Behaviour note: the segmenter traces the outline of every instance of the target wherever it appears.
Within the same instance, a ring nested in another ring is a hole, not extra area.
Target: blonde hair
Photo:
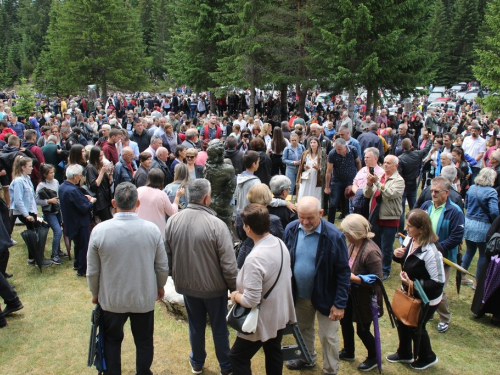
[[[341,228],[343,232],[351,236],[355,240],[357,240],[369,238],[373,238],[375,235],[371,231],[371,226],[367,219],[361,215],[357,214],[351,214],[341,221]]]
[[[272,199],[272,192],[266,184],[260,183],[262,184],[255,185],[250,188],[247,195],[247,199],[250,204],[259,204],[264,206],[268,206]]]
[[[186,156],[189,155],[194,155],[195,157],[196,158],[198,154],[198,150],[194,148],[188,148],[186,151]]]
[[[270,124],[268,123],[264,123],[261,128],[260,134],[259,135],[263,137],[264,136],[268,135],[270,132],[269,127],[270,129]]]

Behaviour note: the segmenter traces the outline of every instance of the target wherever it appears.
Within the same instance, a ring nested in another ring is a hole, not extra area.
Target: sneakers
[[[60,260],[59,256],[56,256],[51,259],[51,260],[53,264],[58,265],[62,265],[63,263],[61,259]]]
[[[462,278],[462,285],[469,286],[473,286],[474,284],[472,280],[466,278]]]
[[[294,360],[290,360],[286,362],[286,367],[290,370],[299,370],[305,368],[311,368],[315,366],[315,361],[311,362],[313,363],[308,363],[300,359],[296,359]]]
[[[370,371],[377,367],[377,359],[372,359],[368,358],[358,366],[358,370],[363,371],[365,372]]]
[[[390,276],[390,274],[383,274],[383,278],[382,281],[386,281]]]
[[[53,263],[54,265],[53,260],[45,259],[44,259],[42,263],[42,267],[48,267],[52,265]],[[37,266],[37,265],[34,259],[29,259],[27,263],[28,266]]]
[[[69,258],[68,254],[61,251],[59,251],[58,256],[60,258]]]
[[[354,355],[350,355],[345,349],[343,349],[339,351],[339,359],[345,361],[351,362],[355,360],[355,356]]]
[[[398,352],[395,353],[386,357],[387,361],[393,363],[408,363],[410,364],[414,362],[413,358],[410,357],[405,359],[400,357]]]
[[[449,327],[449,323],[445,323],[440,322],[437,326],[437,330],[439,333],[443,333],[447,331]]]
[[[233,374],[232,370],[228,370],[226,371],[222,371],[221,370],[220,375],[233,375]]]
[[[411,364],[410,365],[411,368],[417,370],[423,370],[428,368],[438,363],[438,359],[436,356],[435,360],[431,361],[432,362],[427,361],[423,361],[419,359],[420,360],[415,361]]]
[[[197,367],[192,365],[191,361],[189,361],[189,362],[191,369],[192,373],[195,374],[202,374],[203,372],[203,367]]]
[[[17,240],[16,242],[12,237],[11,239],[12,245],[10,246],[14,246],[18,244]]]

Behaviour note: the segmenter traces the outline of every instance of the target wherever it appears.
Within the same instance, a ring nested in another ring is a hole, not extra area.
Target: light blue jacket
[[[298,171],[298,169],[299,165],[295,165],[293,164],[295,160],[294,155],[294,151],[291,146],[287,146],[283,151],[282,160],[285,165],[286,163],[286,167],[292,169],[290,170],[294,170]],[[303,145],[299,143],[296,149],[298,161],[300,162],[302,155],[302,154],[305,150],[304,146]]]
[[[488,216],[481,207],[477,200],[481,200],[482,204],[489,212],[489,216],[494,220],[499,215],[498,202],[498,194],[494,188],[487,186],[472,185],[467,191],[465,200],[466,218],[486,223],[490,223]]]
[[[29,176],[21,176],[15,178],[12,182],[9,187],[9,191],[11,199],[11,203],[10,207],[13,211],[14,215],[21,215],[25,217],[32,213],[37,213],[37,207],[35,199],[35,194],[34,187]]]

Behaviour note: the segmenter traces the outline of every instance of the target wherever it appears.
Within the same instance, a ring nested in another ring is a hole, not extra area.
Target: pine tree
[[[61,2],[55,0],[52,5],[50,22],[47,34],[47,47],[42,53],[37,71],[37,85],[44,81],[42,85],[56,88],[60,93],[72,93],[82,90],[89,84],[98,84],[103,97],[107,96],[108,85],[114,85],[117,89],[132,90],[137,90],[144,81],[143,69],[145,65],[144,52],[137,13],[132,11],[129,4],[121,0],[108,0],[104,2],[97,0],[68,0]]]
[[[172,46],[172,52],[167,57],[167,68],[170,74],[178,84],[187,85],[198,91],[203,91],[220,86],[216,76],[218,58],[224,56],[224,52],[218,47],[218,43],[222,41],[224,36],[221,29],[222,14],[227,4],[222,0],[179,0],[170,3],[170,18],[175,20],[174,31],[169,42]],[[215,112],[215,96],[214,89],[210,90],[211,98],[211,110]]]
[[[433,82],[437,85],[441,85],[450,86],[456,83],[453,78],[454,71],[451,69],[450,58],[450,42],[449,21],[446,10],[446,4],[441,0],[435,0],[429,22],[429,32],[427,50],[435,54],[435,60],[432,65],[433,69],[432,76],[429,82]]]
[[[498,21],[500,18],[500,0],[493,0],[487,5],[485,15],[485,24],[484,33],[481,34],[475,52],[476,56],[475,63],[472,67],[475,77],[479,80],[483,86],[488,86],[491,92],[496,92],[500,91],[500,25]],[[489,95],[484,100],[484,108],[495,115],[500,114],[500,97],[497,95]]]
[[[172,25],[171,15],[169,12],[169,0],[152,0],[152,18],[150,22],[154,31],[151,45],[149,46],[148,55],[151,59],[150,68],[155,75],[162,75],[166,70],[167,60],[167,56],[172,50],[171,46],[168,42],[170,38]]]
[[[450,50],[450,65],[452,73],[452,83],[457,83],[463,81],[468,82],[474,79],[472,72],[472,65],[474,61],[474,52],[473,48],[474,44],[477,40],[479,28],[480,17],[478,11],[478,0],[456,0],[453,7],[452,17],[450,25],[450,31],[452,36]]]

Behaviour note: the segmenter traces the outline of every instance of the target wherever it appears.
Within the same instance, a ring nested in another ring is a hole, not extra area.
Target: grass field
[[[66,261],[62,266],[53,266],[43,270],[42,274],[34,267],[26,266],[27,250],[19,234],[25,226],[15,226],[14,238],[20,243],[12,248],[8,272],[15,274],[11,280],[25,307],[7,318],[8,326],[0,330],[0,375],[39,374],[94,374],[95,370],[86,367],[87,351],[91,311],[93,307],[85,279],[77,277],[70,261]],[[447,290],[453,315],[448,333],[440,334],[436,331],[437,319],[429,323],[428,327],[433,347],[439,358],[439,363],[425,372],[429,374],[500,374],[498,355],[500,344],[499,329],[490,325],[488,316],[477,321],[472,318],[470,306],[474,290],[463,285],[461,295],[456,294],[454,275]],[[190,351],[187,323],[168,313],[163,303],[157,303],[155,310],[155,356],[152,369],[155,374],[189,374],[188,355]],[[135,374],[135,348],[128,324],[122,351],[123,374]],[[382,352],[384,356],[395,351],[397,347],[397,331],[391,328],[386,316],[381,319]],[[358,364],[365,359],[366,351],[358,339],[357,342],[356,362],[352,363],[341,362],[339,374],[356,374]],[[218,375],[219,371],[209,329],[207,335],[207,358],[204,374]],[[383,374],[408,374],[416,372],[407,365],[389,363],[383,360]],[[399,265],[394,264],[391,277],[385,284],[391,299],[394,290],[399,284]],[[263,353],[259,352],[253,360],[253,374],[265,374]],[[284,374],[298,374],[317,375],[322,374],[321,365],[301,373],[284,369]],[[291,344],[294,338],[286,337],[283,344]],[[50,254],[50,239],[46,248],[46,257]],[[235,336],[231,331],[230,343],[234,342]],[[316,347],[321,356],[321,348],[318,341]]]

